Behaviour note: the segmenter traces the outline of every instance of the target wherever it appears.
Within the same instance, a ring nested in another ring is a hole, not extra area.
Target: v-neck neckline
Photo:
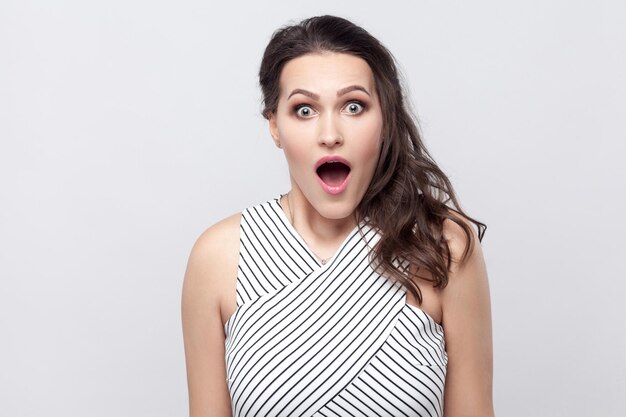
[[[338,247],[333,255],[328,260],[324,265],[319,258],[312,250],[300,234],[291,223],[282,208],[280,202],[281,194],[279,197],[272,200],[272,202],[275,206],[275,210],[281,221],[284,226],[313,260],[316,262],[318,269],[324,269],[335,263],[337,257],[344,248],[348,242],[363,226],[358,224],[351,230]]]

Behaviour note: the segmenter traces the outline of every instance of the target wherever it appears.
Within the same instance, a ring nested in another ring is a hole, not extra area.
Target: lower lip
[[[336,195],[342,193],[347,187],[348,182],[350,178],[351,173],[349,173],[341,184],[337,186],[331,186],[327,184],[323,181],[321,179],[318,175],[317,179],[323,190],[327,193],[332,195]]]

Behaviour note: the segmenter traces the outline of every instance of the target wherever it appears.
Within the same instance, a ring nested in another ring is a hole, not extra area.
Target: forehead
[[[371,69],[365,60],[353,55],[342,53],[325,52],[307,54],[291,60],[285,64],[282,70],[279,83],[283,95],[296,88],[301,88],[323,94],[325,90],[334,92],[340,88],[355,84],[363,86],[373,93],[375,89],[375,81]]]

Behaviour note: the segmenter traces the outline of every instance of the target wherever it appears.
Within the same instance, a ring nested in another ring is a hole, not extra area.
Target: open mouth
[[[351,170],[349,166],[342,162],[338,161],[329,161],[322,164],[318,167],[316,171],[318,176],[322,182],[331,187],[338,187],[342,185],[348,176]]]

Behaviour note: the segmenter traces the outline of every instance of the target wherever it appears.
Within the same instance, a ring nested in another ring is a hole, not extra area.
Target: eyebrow
[[[337,93],[337,97],[341,96],[349,92],[356,90],[362,91],[368,95],[370,97],[370,93],[363,87],[358,85],[353,85],[340,89]]]
[[[369,92],[363,87],[358,85],[352,85],[341,89],[337,91],[337,98],[350,92],[356,90],[365,92],[368,96],[371,96]],[[314,93],[307,90],[297,88],[293,90],[289,95],[287,99],[296,94],[302,94],[311,98],[317,101],[320,99],[319,95]]]

